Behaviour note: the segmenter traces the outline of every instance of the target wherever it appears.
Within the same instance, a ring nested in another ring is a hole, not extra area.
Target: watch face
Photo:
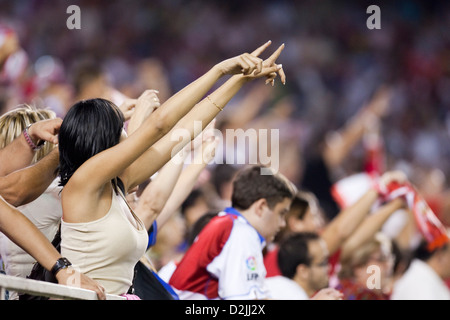
[[[57,260],[51,271],[53,274],[54,276],[60,270],[68,267],[72,265],[68,259],[66,258],[61,258]]]

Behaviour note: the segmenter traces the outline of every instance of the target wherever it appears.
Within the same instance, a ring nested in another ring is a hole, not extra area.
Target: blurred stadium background
[[[380,124],[388,168],[402,168],[422,189],[444,191],[449,188],[450,151],[450,3],[446,1],[342,1],[320,0],[291,1],[233,0],[229,1],[135,0],[131,1],[117,0],[55,1],[51,0],[0,0],[0,24],[14,30],[27,57],[26,71],[34,81],[22,81],[19,88],[4,80],[0,94],[0,113],[18,104],[26,102],[41,106],[49,106],[62,116],[74,98],[74,75],[81,61],[91,60],[104,71],[111,86],[134,98],[144,89],[142,84],[165,83],[168,91],[160,93],[163,100],[195,79],[219,61],[253,49],[270,39],[275,47],[285,42],[286,47],[280,59],[287,76],[286,86],[277,83],[252,121],[266,117],[264,124],[280,129],[282,169],[294,181],[300,185],[302,177],[302,162],[328,133],[339,129],[367,103],[382,85],[393,91],[390,107]],[[341,169],[347,174],[360,170],[364,147],[356,146]],[[67,7],[73,3],[81,8],[81,30],[70,30],[66,27]],[[367,17],[366,9],[373,3],[381,8],[381,30],[369,30],[366,25]],[[233,100],[229,109],[239,113],[245,107],[238,102],[251,89],[246,89]],[[152,79],[143,80],[145,71],[154,75]],[[284,98],[289,98],[289,104],[279,105]]]

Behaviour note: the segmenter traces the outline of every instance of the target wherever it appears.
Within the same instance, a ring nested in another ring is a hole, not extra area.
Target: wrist
[[[227,74],[223,68],[221,67],[221,63],[214,65],[210,70],[210,71],[214,76],[216,79],[217,80],[219,79]]]
[[[23,135],[27,143],[33,151],[36,151],[42,148],[45,142],[44,140],[40,140],[34,135],[32,127],[33,127],[32,124],[29,124],[23,131]]]
[[[66,269],[72,265],[70,261],[67,258],[61,257],[55,263],[50,270],[53,275],[53,276],[57,277],[58,274],[61,270]]]

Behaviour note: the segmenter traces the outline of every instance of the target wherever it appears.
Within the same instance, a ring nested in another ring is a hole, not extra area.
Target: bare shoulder
[[[63,212],[63,221],[67,223],[85,223],[95,221],[105,216],[108,212],[110,208],[112,199],[112,187],[110,183],[104,185],[101,189],[94,191],[87,188],[83,188],[74,183],[68,183],[64,188],[61,194],[61,200]]]

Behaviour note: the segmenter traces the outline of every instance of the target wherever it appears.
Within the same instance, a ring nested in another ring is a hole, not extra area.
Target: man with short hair
[[[307,300],[312,298],[317,299],[340,299],[342,296],[338,291],[328,287],[329,279],[328,273],[329,269],[328,256],[328,251],[324,241],[316,232],[300,232],[292,234],[281,242],[278,254],[278,262],[282,275],[267,278],[266,282],[270,290],[272,298],[280,300]],[[320,295],[314,296],[320,291]]]
[[[195,299],[265,299],[270,298],[265,282],[266,271],[264,266],[262,251],[267,241],[271,241],[276,234],[285,224],[285,214],[289,209],[295,192],[293,184],[280,174],[265,175],[261,174],[262,170],[267,168],[260,166],[253,166],[238,172],[233,182],[232,207],[227,208],[206,225],[178,265],[169,282],[182,300]]]

